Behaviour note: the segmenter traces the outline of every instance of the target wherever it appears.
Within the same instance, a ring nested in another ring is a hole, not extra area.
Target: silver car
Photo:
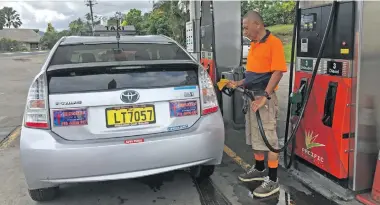
[[[125,179],[141,177],[181,169],[189,168],[194,177],[208,177],[214,173],[214,166],[221,163],[224,145],[224,125],[213,85],[206,71],[192,56],[173,40],[164,36],[122,36],[119,41],[114,37],[64,37],[54,46],[42,68],[33,81],[28,93],[20,140],[22,165],[31,198],[36,201],[52,200],[57,195],[59,184]]]

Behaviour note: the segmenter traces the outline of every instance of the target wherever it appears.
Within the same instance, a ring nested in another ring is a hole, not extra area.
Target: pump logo
[[[308,157],[310,157],[312,158],[314,162],[319,164],[324,163],[324,158],[311,151],[312,148],[321,147],[325,146],[324,144],[318,143],[316,141],[318,134],[314,134],[313,131],[305,131],[305,148],[302,148],[302,153]]]

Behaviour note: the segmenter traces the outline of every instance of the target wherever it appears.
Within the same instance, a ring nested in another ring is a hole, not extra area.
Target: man
[[[278,148],[278,140],[276,130],[276,125],[278,113],[278,100],[275,92],[278,88],[278,84],[287,68],[283,46],[281,40],[271,34],[264,26],[262,18],[258,12],[250,11],[244,16],[243,23],[244,35],[252,40],[250,50],[247,57],[246,74],[246,78],[238,82],[232,81],[226,85],[230,87],[241,86],[248,88],[253,85],[252,90],[257,90],[261,83],[261,92],[254,91],[256,98],[251,102],[249,111],[246,116],[246,130],[247,144],[252,145],[254,156],[256,162],[247,173],[240,175],[239,179],[244,182],[257,181],[262,181],[261,185],[253,191],[253,195],[257,197],[267,197],[279,191],[279,185],[277,176],[278,160],[278,154],[271,152],[265,144],[259,131],[257,122],[255,116],[255,112],[259,111],[261,116],[265,132],[269,142],[273,147]],[[268,161],[266,169],[264,161],[264,153],[268,151]]]

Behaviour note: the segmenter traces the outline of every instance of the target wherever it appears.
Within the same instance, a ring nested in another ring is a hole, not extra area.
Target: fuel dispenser
[[[317,172],[338,183],[353,194],[371,189],[379,150],[378,139],[380,137],[378,129],[379,125],[378,119],[380,115],[374,101],[380,97],[377,87],[377,83],[380,72],[376,64],[380,63],[379,55],[380,51],[380,45],[375,36],[380,29],[375,25],[379,25],[380,21],[377,17],[380,12],[380,4],[375,2],[359,1],[339,1],[334,3],[324,1],[320,2],[301,2],[299,9],[299,21],[296,46],[297,47],[296,66],[294,81],[293,103],[291,111],[293,120],[300,116],[300,106],[305,99],[305,93],[312,80],[312,76],[318,55],[318,50],[322,42],[321,35],[328,25],[328,14],[335,3],[336,9],[332,25],[326,41],[324,52],[320,54],[321,60],[314,79],[314,84],[305,108],[305,114],[301,119],[299,128],[296,133],[295,154],[299,162],[313,168]],[[372,111],[367,111],[370,106]]]
[[[352,80],[353,75],[352,69],[354,46],[354,32],[355,2],[340,2],[337,6],[336,12],[331,29],[326,42],[326,46],[322,56],[311,94],[303,117],[296,135],[296,146],[295,151],[296,155],[300,157],[339,179],[348,179],[348,168],[349,138],[353,137],[350,127]],[[305,8],[301,9],[299,33],[297,44],[297,53],[295,79],[294,84],[295,90],[303,96],[307,87],[310,82],[311,74],[314,67],[321,42],[321,34],[326,28],[331,5],[326,5],[309,8]],[[294,107],[293,113],[296,117],[299,112],[299,105]]]
[[[378,41],[380,4],[376,2],[366,1],[299,1],[297,5],[297,14],[294,40],[296,49],[294,83],[292,76],[292,63],[290,71],[290,89],[292,93],[288,110],[294,124],[289,140],[286,140],[289,132],[285,133],[285,145],[280,149],[269,149],[275,152],[287,151],[286,147],[291,142],[295,142],[292,147],[296,156],[297,166],[287,167],[298,171],[300,177],[307,178],[310,185],[316,183],[320,187],[325,187],[341,199],[346,200],[353,199],[349,195],[370,190],[373,186],[380,187],[380,179],[375,186],[374,177],[380,146],[380,111],[379,106],[380,94],[377,84],[380,74],[380,41]],[[209,71],[214,83],[218,82],[223,74],[241,64],[241,42],[233,42],[241,37],[240,6],[240,1],[202,1],[201,34],[201,51],[203,51],[201,62]],[[340,182],[338,187],[345,189],[336,189],[336,183],[324,178]],[[208,41],[210,45],[208,50],[204,44]],[[237,112],[242,113],[237,109],[232,109],[231,113]],[[264,131],[260,129],[261,135],[265,136]],[[225,104],[220,107],[232,107]],[[208,18],[206,12],[211,13]],[[207,35],[211,36],[207,41]]]
[[[214,85],[222,78],[227,78],[231,80],[239,80],[243,79],[244,71],[241,66],[242,62],[242,34],[241,19],[235,16],[241,16],[241,5],[239,1],[201,1],[200,22],[200,49],[201,53],[200,62],[206,70],[207,70]],[[238,94],[232,97],[225,96],[216,89],[219,103],[222,110],[223,116],[226,123],[230,123],[234,128],[244,128],[244,116],[241,112],[241,108],[243,104],[242,94]],[[226,28],[228,28],[229,32],[226,32]]]
[[[242,38],[241,19],[235,16],[241,16],[241,6],[239,1],[201,1],[200,33],[201,57],[200,62],[208,72],[215,85],[221,76],[221,72],[226,72],[241,65],[242,53]],[[229,32],[225,32],[228,27]]]

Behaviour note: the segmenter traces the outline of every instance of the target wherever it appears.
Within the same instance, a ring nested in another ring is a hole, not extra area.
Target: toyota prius
[[[206,178],[213,174],[215,165],[221,164],[224,144],[224,126],[213,85],[207,72],[191,55],[172,39],[164,36],[123,36],[118,39],[114,37],[91,37],[71,36],[60,39],[51,51],[40,71],[35,77],[28,92],[21,134],[20,145],[22,166],[31,198],[36,201],[45,201],[54,199],[58,192],[61,184],[125,179],[141,177],[181,169],[189,168],[196,178]]]

